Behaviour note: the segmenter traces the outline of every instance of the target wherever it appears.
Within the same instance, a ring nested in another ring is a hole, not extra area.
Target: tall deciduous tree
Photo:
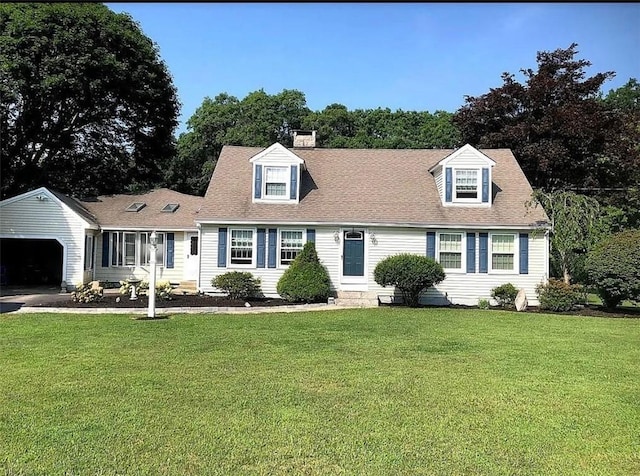
[[[564,191],[545,192],[537,189],[526,206],[533,207],[542,206],[551,221],[551,230],[550,245],[552,270],[562,275],[565,283],[570,284],[572,277],[581,270],[585,256],[596,244],[605,232],[606,223],[597,199],[572,192]]]
[[[466,104],[455,114],[454,121],[460,128],[464,141],[480,147],[502,147],[511,148],[533,186],[547,190],[560,189],[604,189],[629,185],[630,158],[621,154],[611,154],[606,145],[623,132],[624,125],[619,115],[614,114],[598,97],[602,84],[614,76],[613,72],[599,73],[585,79],[585,69],[591,65],[589,61],[574,58],[577,54],[577,44],[572,44],[569,48],[537,53],[538,70],[526,69],[520,70],[527,81],[519,83],[511,73],[502,74],[503,85],[479,97],[466,97]]]
[[[101,4],[33,3],[0,5],[0,113],[2,198],[39,186],[47,186],[78,196],[149,188],[161,182],[166,161],[172,158],[175,146],[173,137],[179,106],[172,80],[155,44],[143,34],[138,24],[127,14],[117,14]]]

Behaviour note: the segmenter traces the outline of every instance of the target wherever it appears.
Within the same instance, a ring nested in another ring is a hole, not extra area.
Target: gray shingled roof
[[[532,189],[511,151],[507,149],[482,149],[481,151],[497,163],[492,172],[494,201],[492,208],[468,207],[443,207],[434,178],[428,170],[455,150],[449,149],[307,149],[297,148],[289,149],[305,161],[306,169],[301,180],[301,198],[299,204],[282,204],[252,203],[252,165],[248,160],[265,148],[224,146],[218,160],[197,221],[231,221],[348,224],[352,223],[463,226],[528,226],[549,220],[539,207],[527,213],[524,203],[530,198]]]
[[[171,229],[192,229],[196,227],[195,219],[203,202],[203,197],[187,195],[164,188],[160,188],[146,193],[133,195],[123,194],[97,197],[96,201],[81,201],[82,205],[94,215],[99,223],[103,227],[144,228]],[[138,212],[129,212],[125,209],[135,202],[142,202],[147,205]],[[162,208],[170,203],[179,203],[179,208],[173,213],[161,212]]]

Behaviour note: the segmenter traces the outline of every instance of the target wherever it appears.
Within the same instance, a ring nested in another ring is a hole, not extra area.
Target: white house
[[[307,241],[314,241],[320,260],[328,270],[333,291],[340,298],[355,298],[377,303],[379,298],[394,294],[394,290],[381,287],[372,279],[376,264],[388,256],[405,251],[433,257],[443,265],[447,278],[422,296],[423,303],[476,305],[481,298],[489,299],[492,288],[509,282],[525,291],[531,304],[537,304],[536,285],[549,279],[549,234],[538,231],[549,226],[543,209],[526,209],[532,190],[510,149],[478,150],[469,145],[456,149],[316,149],[314,134],[296,135],[292,149],[276,143],[267,148],[224,146],[204,198],[162,189],[139,195],[117,195],[82,201],[42,188],[0,202],[0,256],[5,277],[10,282],[39,279],[64,281],[70,285],[95,280],[115,282],[133,276],[144,280],[149,272],[149,234],[155,230],[159,236],[158,279],[178,283],[189,281],[201,292],[213,294],[221,292],[210,284],[214,277],[233,270],[249,271],[261,279],[263,294],[275,298],[277,281]]]
[[[446,279],[423,295],[423,303],[476,305],[480,298],[489,298],[492,288],[509,282],[525,291],[531,304],[537,304],[536,285],[548,279],[548,233],[533,232],[546,225],[548,218],[541,209],[528,210],[524,203],[530,199],[532,189],[511,151],[507,149],[477,150],[468,144],[456,150],[362,149],[335,149],[315,148],[314,135],[305,137],[306,143],[289,149],[277,143],[267,148],[225,146],[220,155],[197,220],[202,249],[198,288],[205,293],[217,293],[210,281],[217,275],[234,270],[249,271],[261,279],[265,296],[277,296],[276,283],[306,241],[314,241],[319,258],[328,270],[334,292],[340,297],[366,298],[376,303],[379,296],[393,294],[393,290],[381,287],[373,280],[373,269],[385,257],[402,252],[418,253],[433,257],[444,266]]]

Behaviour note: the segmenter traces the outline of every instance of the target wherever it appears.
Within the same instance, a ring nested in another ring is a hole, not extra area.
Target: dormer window
[[[478,201],[478,169],[455,169],[455,200],[469,200]]]
[[[429,169],[433,175],[444,206],[460,206],[465,207],[492,206],[492,168],[497,164],[494,160],[478,150],[467,144],[446,157]]]
[[[287,189],[289,172],[287,167],[283,167],[265,166],[264,178],[265,186],[264,194],[265,198],[288,198]]]
[[[302,159],[279,143],[276,143],[250,159],[253,166],[253,202],[260,203],[299,203],[300,180],[304,164]]]

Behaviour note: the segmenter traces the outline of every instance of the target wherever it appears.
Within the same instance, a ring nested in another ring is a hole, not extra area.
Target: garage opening
[[[62,281],[63,269],[63,246],[55,239],[24,239],[2,238],[0,242],[0,268],[2,285],[38,285],[49,284],[58,285]]]

